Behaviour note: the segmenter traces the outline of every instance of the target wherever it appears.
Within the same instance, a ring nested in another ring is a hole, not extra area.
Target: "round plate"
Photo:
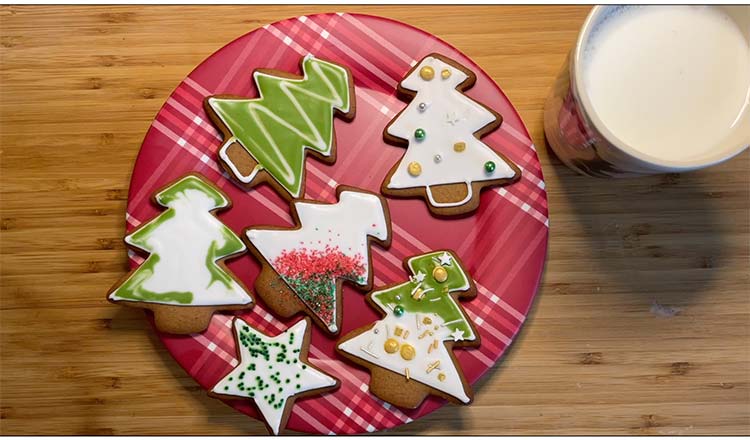
[[[198,66],[173,92],[152,123],[141,148],[132,177],[126,218],[128,232],[160,212],[149,200],[154,190],[192,170],[217,183],[232,199],[233,207],[218,217],[239,235],[246,226],[271,224],[291,226],[288,204],[265,184],[246,193],[230,181],[215,160],[221,139],[201,107],[204,97],[215,94],[258,96],[250,74],[257,67],[299,73],[300,58],[307,53],[348,66],[355,79],[357,113],[351,124],[336,119],[337,161],[332,167],[307,158],[306,198],[335,202],[335,185],[346,184],[377,192],[388,171],[405,151],[383,142],[382,129],[406,104],[394,95],[402,75],[431,51],[443,54],[476,71],[477,82],[467,95],[499,112],[504,118],[501,127],[483,138],[484,142],[508,157],[522,169],[522,179],[511,185],[482,192],[480,209],[473,216],[450,220],[433,218],[422,199],[388,199],[392,220],[393,244],[388,251],[373,245],[374,287],[406,280],[402,259],[438,248],[454,249],[476,281],[479,296],[462,304],[480,332],[481,348],[453,350],[466,377],[472,384],[491,369],[518,332],[538,288],[547,249],[548,225],[546,192],[539,161],[524,124],[504,93],[482,69],[446,42],[409,25],[378,17],[350,14],[326,14],[293,18],[258,28],[225,46]],[[303,432],[349,434],[393,428],[428,414],[447,402],[431,396],[416,410],[401,410],[377,399],[368,391],[368,372],[345,361],[334,353],[335,342],[313,326],[310,361],[342,382],[337,392],[297,400],[286,428]],[[231,315],[216,314],[207,332],[190,336],[159,335],[178,363],[206,390],[232,369],[236,354],[230,327]],[[342,335],[380,318],[364,301],[365,295],[345,284]],[[299,318],[280,320],[269,313],[260,300],[253,309],[240,315],[266,333],[277,334]],[[228,266],[246,285],[251,287],[261,267],[249,254],[228,262]],[[258,417],[251,401],[226,402],[247,415]],[[131,252],[131,266],[136,267],[143,259]]]

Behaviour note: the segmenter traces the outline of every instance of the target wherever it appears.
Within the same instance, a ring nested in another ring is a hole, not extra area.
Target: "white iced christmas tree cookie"
[[[476,74],[449,58],[432,53],[423,59],[406,76],[399,85],[399,94],[411,101],[404,110],[395,117],[384,130],[384,137],[388,142],[407,147],[407,151],[399,162],[390,170],[381,187],[383,194],[401,197],[425,197],[429,208],[434,214],[448,216],[470,213],[479,207],[481,190],[486,187],[508,184],[520,178],[520,170],[509,160],[482,142],[480,138],[500,126],[502,118],[499,114],[466,96],[464,92],[475,84]]]

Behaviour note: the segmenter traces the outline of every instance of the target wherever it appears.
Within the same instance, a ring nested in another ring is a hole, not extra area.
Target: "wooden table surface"
[[[747,152],[726,163],[704,171],[627,180],[600,180],[574,175],[546,150],[542,126],[543,101],[590,7],[536,7],[359,7],[350,10],[387,16],[418,26],[452,43],[488,71],[518,108],[539,150],[549,193],[551,238],[543,284],[530,316],[510,351],[476,387],[476,401],[469,407],[448,406],[391,433],[451,434],[750,434],[750,347],[749,242],[750,156]],[[134,160],[150,122],[173,88],[201,61],[229,41],[267,22],[329,9],[317,6],[129,7],[0,7],[0,188],[1,198],[0,433],[8,434],[264,434],[263,426],[209,397],[171,358],[149,329],[141,311],[108,304],[103,294],[126,271],[127,259],[122,241],[128,184]]]

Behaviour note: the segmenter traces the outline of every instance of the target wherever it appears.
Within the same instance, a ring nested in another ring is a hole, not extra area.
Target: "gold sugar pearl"
[[[431,318],[427,317],[424,317],[422,322],[424,323],[422,324],[428,325],[432,324],[432,322]]]
[[[384,345],[384,349],[386,353],[388,353],[392,354],[399,350],[399,344],[397,340],[392,338],[390,338],[385,341]]]
[[[434,78],[435,72],[433,68],[429,66],[425,66],[420,69],[420,73],[419,73],[421,78],[427,81],[431,80]]]
[[[438,376],[437,375],[439,381],[443,381],[447,378],[446,377],[445,373],[439,373]]]
[[[466,147],[466,143],[464,142],[456,142],[455,144],[454,142],[453,148],[455,152],[461,152],[465,151]]]
[[[408,172],[410,175],[415,177],[420,175],[422,171],[422,169],[421,165],[417,162],[412,162],[408,164]]]
[[[413,299],[418,301],[421,300],[424,295],[424,293],[423,289],[419,288],[417,288],[412,296]]]
[[[445,268],[441,266],[436,266],[438,267],[435,267],[432,273],[433,278],[437,281],[437,282],[442,283],[446,281],[448,277],[448,274]]]
[[[402,345],[400,350],[400,354],[403,359],[408,361],[414,359],[416,352],[415,348],[411,345],[409,344],[405,344],[403,345]]]
[[[444,79],[448,79],[451,75],[451,71],[448,69],[443,69],[441,72],[441,77]]]

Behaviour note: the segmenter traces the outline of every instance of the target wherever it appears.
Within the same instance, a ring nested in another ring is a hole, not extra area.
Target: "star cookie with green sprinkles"
[[[213,387],[209,393],[213,397],[225,399],[252,399],[271,432],[277,436],[281,427],[285,426],[296,398],[306,395],[318,394],[338,388],[339,384],[338,380],[324,373],[308,363],[307,356],[310,340],[310,319],[304,318],[280,334],[272,337],[257,330],[240,318],[234,318],[233,328],[239,364]]]

